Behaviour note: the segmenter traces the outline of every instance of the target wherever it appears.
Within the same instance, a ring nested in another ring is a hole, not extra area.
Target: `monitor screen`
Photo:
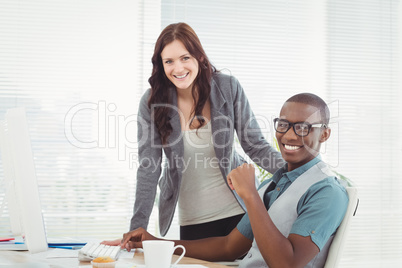
[[[42,213],[33,155],[26,116],[24,108],[15,108],[7,111],[4,124],[2,124],[1,145],[2,158],[6,184],[7,184],[7,200],[12,230],[15,235],[21,234],[25,239],[25,243],[28,249],[32,253],[46,251],[48,247]]]

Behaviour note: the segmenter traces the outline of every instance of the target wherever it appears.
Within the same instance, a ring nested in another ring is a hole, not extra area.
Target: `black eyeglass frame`
[[[311,130],[311,128],[327,128],[327,125],[324,123],[317,123],[311,124],[307,122],[298,122],[292,123],[285,119],[276,118],[273,120],[274,124],[274,128],[276,132],[281,133],[285,133],[292,127],[293,127],[294,132],[297,136],[304,137],[308,136]],[[308,129],[308,131],[306,135],[301,135],[297,133],[295,126],[295,125],[299,124],[303,124],[307,125]],[[285,121],[288,125],[288,129],[287,127],[286,131],[278,131],[276,126],[278,121]]]

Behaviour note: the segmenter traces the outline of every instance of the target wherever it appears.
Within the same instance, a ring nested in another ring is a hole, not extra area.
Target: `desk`
[[[0,250],[0,268],[5,267],[4,265],[11,265],[6,267],[12,267],[14,265],[18,267],[23,267],[16,264],[22,265],[23,263],[27,264],[31,264],[36,267],[41,268],[38,264],[41,263],[47,264],[53,268],[72,268],[77,267],[88,268],[92,267],[90,262],[82,262],[78,261],[78,258],[46,258],[47,254],[49,254],[53,249],[48,249],[48,251],[40,253],[35,254],[31,254],[27,251],[10,251]],[[134,254],[134,258],[128,259],[127,258],[123,259],[119,258],[116,268],[131,268],[135,264],[144,264],[144,258],[142,250],[136,250]],[[221,264],[209,262],[188,257],[184,257],[179,264],[199,264],[205,266],[209,268],[221,268],[230,267]],[[179,257],[175,254],[172,259],[174,261]],[[22,266],[27,268],[30,266]]]

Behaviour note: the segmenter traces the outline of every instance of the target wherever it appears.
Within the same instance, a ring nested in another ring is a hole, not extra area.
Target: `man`
[[[241,262],[239,267],[293,267],[323,267],[325,262],[332,239],[345,214],[348,202],[346,191],[319,156],[320,147],[330,136],[331,132],[328,126],[330,116],[328,107],[324,101],[316,95],[308,93],[302,93],[294,96],[287,100],[281,109],[280,117],[273,120],[277,139],[283,159],[288,163],[273,175],[272,179],[263,182],[257,191],[254,184],[254,166],[250,164],[245,164],[233,170],[227,177],[228,184],[244,201],[248,212],[229,235],[222,237],[215,237],[190,241],[174,241],[186,247],[186,256],[213,261],[233,260],[247,254]],[[138,229],[124,234],[121,246],[128,249],[140,247],[143,240],[158,239],[152,236],[143,229]]]

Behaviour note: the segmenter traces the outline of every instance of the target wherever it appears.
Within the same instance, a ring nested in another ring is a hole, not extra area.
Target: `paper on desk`
[[[180,268],[209,268],[205,266],[200,264],[175,264],[177,265],[172,265],[172,268],[177,268],[175,267]]]
[[[118,256],[119,260],[124,259],[132,259],[134,256],[135,251],[133,249],[131,252],[125,251],[127,250],[122,250],[120,253],[119,258]]]
[[[207,267],[202,265],[196,264],[179,264],[171,267],[176,268],[176,267],[180,268],[209,268]]]
[[[5,244],[0,244],[0,251],[3,250],[20,251],[26,251],[28,250],[26,245],[24,244],[16,244],[9,243]]]
[[[209,268],[205,266],[200,264],[175,264],[177,265],[173,265],[172,268]],[[124,266],[127,268],[145,268],[147,267],[143,264],[126,264],[129,266]],[[118,266],[115,268],[124,268],[122,266]]]
[[[78,258],[78,250],[77,250],[54,248],[54,249],[49,251],[46,257],[47,258]],[[134,251],[129,252],[125,251],[122,251],[119,256],[119,260],[127,258],[132,259],[134,255]]]
[[[50,243],[64,243],[62,244],[68,243],[72,244],[83,243],[87,243],[87,240],[89,239],[80,239],[72,237],[47,237],[47,242]]]
[[[5,250],[20,251],[24,251],[28,250],[26,244],[25,246],[24,241],[22,237],[17,237],[13,240],[9,241],[4,241],[0,242],[0,250]]]
[[[64,249],[56,248],[50,251],[49,251],[46,257],[47,258],[78,258],[78,250]]]
[[[36,263],[28,262],[28,263],[10,264],[0,264],[0,268],[11,268],[9,267],[18,268],[50,268],[49,264],[43,263]]]
[[[174,268],[178,267],[176,268],[209,268],[205,266],[200,264],[177,264],[172,266]]]

